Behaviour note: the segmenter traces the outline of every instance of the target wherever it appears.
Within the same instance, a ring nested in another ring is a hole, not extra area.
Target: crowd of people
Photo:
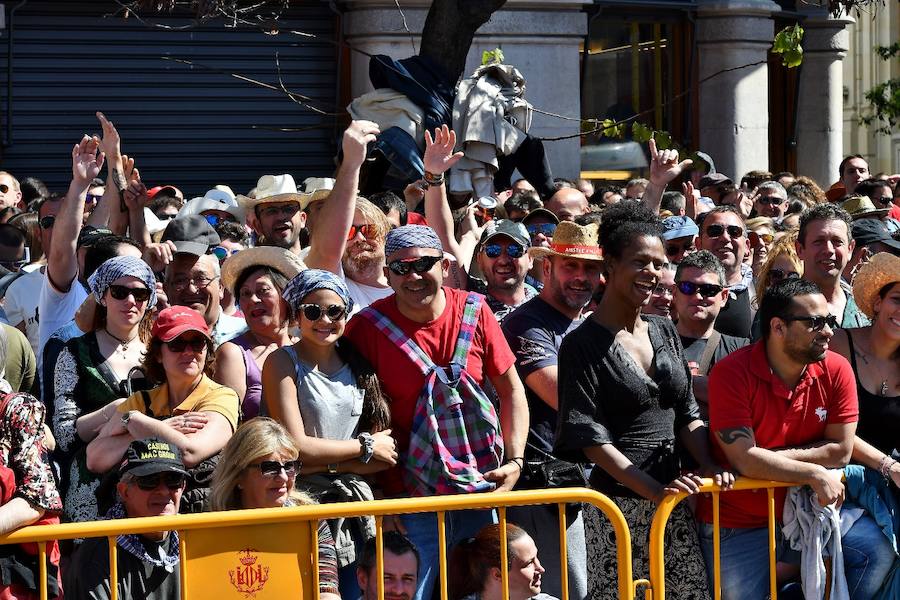
[[[727,491],[739,476],[788,482],[796,487],[776,490],[778,581],[786,594],[819,599],[826,586],[822,547],[828,550],[831,598],[900,598],[900,557],[897,553],[900,398],[900,176],[871,175],[863,156],[844,158],[834,186],[789,173],[749,172],[738,181],[718,172],[708,154],[686,159],[649,141],[649,177],[614,186],[556,179],[552,187],[519,179],[487,198],[449,192],[445,180],[465,154],[447,125],[424,133],[423,178],[361,197],[367,162],[382,131],[374,121],[354,120],[343,134],[335,178],[310,178],[298,187],[291,174],[265,174],[245,196],[222,184],[190,200],[173,184],[143,181],[112,122],[98,112],[102,135],[83,137],[71,150],[71,186],[54,194],[36,180],[0,171],[0,291],[4,323],[0,331],[0,472],[3,476],[0,534],[30,525],[324,503],[588,485],[612,498],[630,526],[634,576],[647,578],[650,523],[663,497],[686,493],[667,524],[666,589],[671,598],[711,598],[714,548],[718,543],[723,599],[764,599],[769,591],[768,503],[764,492],[730,491],[719,496],[720,542],[714,542],[712,500],[699,491],[705,477]],[[493,509],[457,511],[445,515],[450,599],[502,599],[503,563],[511,600],[563,595],[557,507],[510,507],[505,537]],[[383,581],[385,598],[430,600],[436,592],[440,553],[437,514],[417,513],[384,518]],[[319,598],[377,599],[375,519],[363,516],[318,523]],[[595,506],[574,504],[566,508],[568,598],[617,598],[618,567],[614,527]],[[118,593],[121,598],[179,598],[179,541],[176,531],[118,537]],[[51,597],[110,598],[106,540],[54,543],[47,557]],[[34,598],[38,567],[35,547],[4,545],[0,557],[4,598]]]

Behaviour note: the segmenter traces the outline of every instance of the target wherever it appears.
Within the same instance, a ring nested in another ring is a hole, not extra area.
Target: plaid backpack
[[[496,411],[489,397],[466,369],[467,356],[474,336],[483,296],[471,292],[467,297],[462,323],[451,362],[448,367],[440,367],[434,364],[424,351],[383,314],[370,307],[360,311],[421,370],[427,381],[417,400],[412,424],[408,454],[405,460],[404,480],[414,496],[423,496],[491,491],[496,485],[484,479],[483,474],[500,466],[503,453],[503,442]]]

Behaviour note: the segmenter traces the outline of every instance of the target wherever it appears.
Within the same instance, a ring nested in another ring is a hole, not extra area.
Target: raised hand
[[[73,182],[86,189],[92,180],[97,177],[104,163],[105,157],[104,153],[100,149],[100,140],[96,137],[91,137],[85,134],[80,142],[73,147],[72,154],[72,166]]]
[[[658,152],[655,139],[651,138],[648,143],[651,157],[650,166],[650,182],[663,188],[682,173],[684,169],[693,164],[692,160],[688,159],[678,162],[679,155],[677,150],[671,149],[659,151]]]
[[[147,192],[146,186],[138,179],[130,182],[124,193],[124,201],[129,211],[135,211],[142,210],[144,206],[148,203]]]
[[[431,174],[438,175],[447,171],[463,157],[464,153],[460,151],[453,153],[456,145],[456,133],[445,124],[440,128],[435,129],[433,139],[429,131],[425,130],[425,141],[426,147],[423,160],[425,170]]]
[[[342,143],[344,163],[354,167],[358,167],[362,165],[367,155],[367,145],[376,140],[376,137],[380,132],[379,126],[374,122],[363,120],[354,120],[344,133]]]
[[[102,131],[101,149],[107,157],[111,159],[121,155],[121,148],[120,150],[121,139],[119,134],[113,123],[107,119],[103,113],[98,111],[96,115],[101,125]]]

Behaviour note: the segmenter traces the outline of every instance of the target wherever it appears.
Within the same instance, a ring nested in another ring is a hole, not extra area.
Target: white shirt
[[[43,278],[45,283],[41,288],[38,310],[39,324],[37,363],[40,373],[42,364],[42,350],[53,333],[73,320],[78,309],[87,297],[87,293],[77,279],[73,280],[67,292],[60,292],[50,281],[45,272]]]
[[[24,322],[24,332],[36,356],[39,357],[39,302],[45,279],[44,269],[29,272],[15,280],[8,288],[5,296],[4,307],[10,325],[15,327]]]

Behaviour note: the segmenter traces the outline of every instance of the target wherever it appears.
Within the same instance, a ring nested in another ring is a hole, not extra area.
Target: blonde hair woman
[[[299,452],[287,430],[277,422],[267,417],[257,417],[241,425],[223,449],[217,466],[213,474],[209,506],[214,511],[255,508],[271,508],[315,503],[310,498],[294,489],[294,480],[300,469]],[[326,521],[320,521],[318,527],[319,599],[324,600],[339,600],[336,553],[332,536]]]

